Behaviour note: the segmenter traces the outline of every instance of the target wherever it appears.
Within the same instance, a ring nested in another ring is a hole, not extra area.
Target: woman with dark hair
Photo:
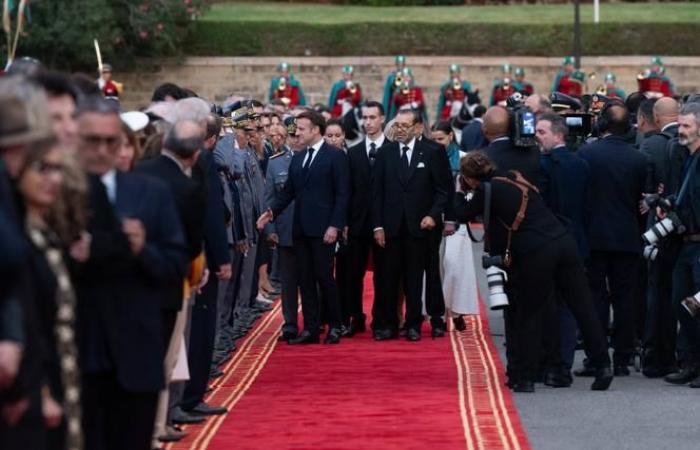
[[[331,119],[326,121],[326,130],[324,136],[325,142],[346,152],[347,152],[347,149],[344,130],[340,121],[336,119]]]
[[[434,124],[431,129],[431,139],[446,147],[447,154],[452,172],[453,176],[456,177],[459,172],[459,166],[461,157],[466,155],[466,153],[460,151],[460,148],[455,139],[454,131],[452,129],[451,124],[447,121],[439,121]]]
[[[141,159],[142,151],[141,152],[140,140],[137,133],[132,130],[126,123],[123,123],[122,128],[122,135],[121,144],[118,156],[117,167],[119,170],[128,172],[133,170],[135,162]]]
[[[67,266],[66,251],[70,245],[70,254],[75,259],[85,261],[89,252],[89,239],[80,240],[76,243],[61,241],[49,218],[60,195],[64,176],[64,156],[56,141],[51,139],[32,145],[17,180],[17,189],[25,215],[24,230],[30,248],[28,265],[33,285],[34,302],[37,308],[38,329],[41,345],[45,378],[41,394],[43,420],[49,432],[47,436],[47,448],[59,450],[79,450],[83,448],[81,426],[80,392],[77,349],[75,339],[76,298]]]

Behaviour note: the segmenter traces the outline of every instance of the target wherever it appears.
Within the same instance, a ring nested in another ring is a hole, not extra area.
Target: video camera
[[[593,115],[589,112],[584,112],[584,104],[578,99],[559,92],[553,92],[550,97],[551,104],[554,111],[564,118],[569,131],[569,139],[582,140],[591,135],[593,128]]]
[[[537,146],[536,135],[536,117],[533,111],[523,103],[524,97],[520,92],[516,92],[507,98],[506,105],[509,112],[511,120],[510,125],[510,137],[516,147],[521,147],[525,148],[530,147]]]

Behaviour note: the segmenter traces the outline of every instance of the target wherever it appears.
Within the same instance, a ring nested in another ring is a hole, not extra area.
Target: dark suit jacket
[[[648,157],[648,164],[647,183],[646,188],[647,192],[656,192],[660,183],[666,185],[670,169],[670,155],[668,145],[670,140],[678,135],[678,125],[669,127],[663,132],[655,133],[643,140],[639,149]]]
[[[402,177],[400,144],[396,142],[388,143],[378,154],[374,169],[374,177],[372,185],[372,229],[383,227],[386,237],[392,238],[399,235],[402,221],[405,216],[409,233],[416,237],[427,237],[427,231],[420,228],[420,222],[426,216],[431,216],[438,224],[441,220],[448,201],[448,191],[451,187],[449,181],[445,176],[450,170],[446,152],[423,141],[416,140],[407,175]]]
[[[349,196],[349,182],[347,157],[343,151],[329,145],[324,142],[305,176],[303,172],[302,165],[308,151],[295,152],[289,168],[289,177],[282,192],[276,198],[271,208],[275,217],[279,215],[293,199],[295,203],[293,232],[295,238],[302,237],[322,238],[330,225],[340,230],[346,225]]]
[[[551,153],[541,155],[542,170],[538,188],[543,199],[552,212],[567,219],[571,230],[577,242],[580,254],[585,258],[589,253],[586,224],[586,213],[589,184],[589,171],[588,164],[574,153],[565,147],[555,148]]]
[[[492,142],[484,151],[491,161],[495,163],[498,170],[503,171],[518,170],[530,183],[535,184],[538,182],[540,166],[539,159],[539,151],[538,147],[522,148],[513,147],[513,143],[509,139]]]
[[[216,271],[219,266],[232,262],[228,245],[228,239],[226,231],[225,206],[223,195],[223,191],[212,152],[206,150],[201,152],[197,162],[193,168],[193,179],[204,187],[206,194],[206,211],[204,217],[204,245],[209,267]]]
[[[348,150],[349,171],[350,181],[350,197],[348,217],[349,236],[358,236],[366,234],[372,235],[372,229],[370,213],[371,195],[372,171],[368,155],[368,151],[365,139]],[[382,147],[376,149],[378,153],[390,142],[385,138]]]
[[[114,207],[109,203],[104,185],[98,177],[90,176],[89,220],[88,229],[92,236],[90,260],[82,267],[77,279],[78,303],[78,339],[82,369],[89,373],[114,371],[121,386],[128,391],[141,392],[156,392],[163,387],[163,348],[161,322],[161,306],[165,302],[164,293],[169,286],[181,285],[187,269],[187,250],[176,207],[167,186],[156,180],[130,173],[117,173],[117,197]],[[146,245],[138,257],[132,254],[127,239],[121,230],[121,218],[139,218],[146,231]]]
[[[590,192],[588,204],[590,215],[588,219],[589,226],[588,233],[591,251],[641,252],[641,240],[639,232],[639,216],[638,205],[645,187],[647,158],[619,136],[609,136],[582,147],[577,154],[588,163],[590,171]]]
[[[482,121],[473,120],[462,129],[461,146],[462,150],[466,152],[473,150],[477,150],[487,146],[488,143],[485,138],[482,131]]]

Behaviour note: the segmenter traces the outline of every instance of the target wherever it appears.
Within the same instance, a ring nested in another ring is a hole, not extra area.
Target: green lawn
[[[570,24],[573,19],[573,5],[523,5],[501,6],[457,6],[435,7],[377,7],[293,4],[262,2],[213,4],[202,20],[219,22],[264,21],[323,24],[340,24],[364,22],[386,22],[461,23]],[[601,5],[601,23],[607,23],[700,23],[700,3],[623,3]],[[582,5],[582,22],[593,23],[593,5]]]

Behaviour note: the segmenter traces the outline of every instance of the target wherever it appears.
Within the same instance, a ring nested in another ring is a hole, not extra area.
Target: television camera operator
[[[567,229],[547,207],[535,187],[518,172],[497,171],[492,161],[484,153],[474,152],[461,159],[460,185],[454,204],[458,220],[465,224],[480,215],[484,216],[485,238],[486,248],[491,256],[485,256],[483,262],[486,267],[492,309],[498,306],[506,308],[506,337],[509,385],[517,392],[534,392],[534,382],[539,370],[543,329],[543,316],[553,298],[547,294],[556,288],[577,319],[585,341],[589,360],[596,369],[595,380],[591,386],[592,390],[606,390],[612,381],[612,375],[605,337],[593,307],[584,270],[575,239]],[[558,339],[556,330],[547,330],[552,339]]]

